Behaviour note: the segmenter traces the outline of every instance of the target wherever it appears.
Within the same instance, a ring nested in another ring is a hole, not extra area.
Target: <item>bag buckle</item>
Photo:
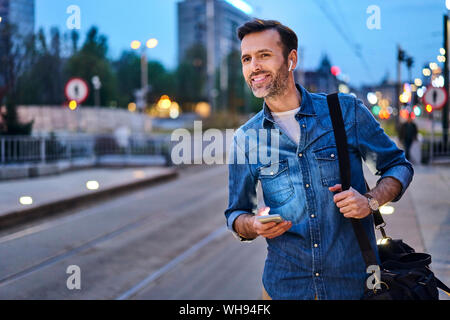
[[[386,223],[384,222],[381,224],[374,227],[378,230],[385,227],[386,225]]]
[[[384,221],[383,223],[375,227],[378,231],[379,229],[382,235],[383,239],[388,238],[389,238],[386,234],[384,228],[386,225],[386,224]]]
[[[379,285],[380,289],[379,289],[381,292],[382,288],[382,284],[384,284],[386,288],[386,290],[389,290],[389,288],[388,284],[377,277],[375,273],[374,275],[375,279],[375,282],[373,286],[373,290],[372,288],[374,294],[378,293],[377,292],[377,285]]]

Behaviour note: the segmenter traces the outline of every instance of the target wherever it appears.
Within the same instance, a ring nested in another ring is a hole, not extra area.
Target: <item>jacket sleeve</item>
[[[389,177],[394,178],[400,182],[402,186],[401,192],[392,202],[398,201],[403,195],[412,180],[414,173],[412,165],[405,157],[404,151],[398,148],[396,144],[391,140],[380,126],[378,122],[361,100],[355,99],[356,140],[360,154],[371,171],[381,176],[376,185],[384,178]]]
[[[242,214],[256,214],[257,210],[257,197],[256,192],[257,180],[251,171],[247,156],[241,147],[240,147],[235,135],[232,142],[228,159],[229,175],[229,197],[228,206],[225,211],[225,215],[228,229],[238,238],[243,241],[250,241],[250,239],[243,239],[236,233],[233,227],[233,224],[237,217]]]

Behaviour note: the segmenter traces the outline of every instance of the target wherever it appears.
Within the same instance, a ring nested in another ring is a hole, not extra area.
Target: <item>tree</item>
[[[0,128],[1,134],[14,135],[27,135],[31,133],[32,126],[33,122],[21,124],[19,121],[16,108],[18,99],[18,94],[17,79],[22,73],[24,68],[29,65],[29,50],[31,43],[35,40],[31,37],[26,37],[18,34],[16,26],[12,25],[5,21],[0,29],[0,105],[6,104],[6,110],[1,109],[0,114],[3,120]]]
[[[134,91],[141,87],[140,80],[140,57],[133,51],[123,51],[120,58],[112,64],[117,77],[117,83],[119,94],[118,100],[120,105],[126,105],[132,101],[135,101]]]
[[[48,44],[43,28],[39,30],[37,35],[28,50],[31,57],[30,61],[30,65],[23,74],[19,77],[18,82],[19,98],[18,102],[21,104],[34,104],[53,105],[62,104],[64,101],[63,85],[66,79],[63,73],[63,61],[61,55],[61,37],[58,28],[52,28],[50,32],[51,36],[51,40]]]
[[[177,84],[176,91],[176,96],[181,103],[191,103],[201,101],[207,101],[206,85],[207,77],[206,69],[207,61],[206,50],[202,44],[195,44],[186,53],[185,57],[178,67],[176,73]]]
[[[167,95],[173,99],[178,98],[177,94],[175,74],[168,71],[165,68],[160,62],[154,61],[150,61],[148,71],[149,80],[148,84],[152,86],[148,96],[148,101],[153,102],[151,103],[157,102],[162,95]]]
[[[75,54],[78,50],[78,42],[80,37],[78,32],[76,30],[72,30],[72,33],[71,31],[70,35],[72,46],[72,54]]]
[[[114,64],[114,70],[117,76],[118,89],[120,93],[119,101],[124,105],[135,100],[134,92],[141,87],[141,80],[140,76],[141,68],[141,57],[133,51],[124,51],[119,59]],[[149,103],[156,103],[162,95],[167,95],[173,99],[176,95],[176,82],[174,74],[166,70],[164,66],[160,62],[154,61],[148,61],[148,83],[151,88],[147,97]]]
[[[84,79],[90,86],[90,92],[93,92],[93,87],[91,80],[94,76],[98,76],[101,80],[102,86],[100,90],[100,97],[103,105],[116,105],[118,96],[117,91],[117,80],[113,72],[111,64],[107,57],[108,48],[107,39],[104,35],[99,35],[97,27],[91,27],[88,32],[86,39],[81,49],[73,54],[68,60],[65,69],[69,77],[79,77]],[[94,105],[94,95],[90,94],[87,100],[84,104],[89,105]],[[76,49],[76,45],[74,45],[74,49]]]

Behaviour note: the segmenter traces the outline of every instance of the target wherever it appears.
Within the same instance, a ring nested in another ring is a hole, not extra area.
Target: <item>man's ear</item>
[[[288,56],[289,71],[291,71],[296,68],[298,58],[296,50],[292,50]]]

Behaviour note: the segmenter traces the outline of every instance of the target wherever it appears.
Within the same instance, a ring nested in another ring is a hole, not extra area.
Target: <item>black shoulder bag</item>
[[[366,267],[378,266],[380,278],[376,276],[377,272],[370,276],[375,280],[369,289],[367,284],[362,300],[438,300],[438,287],[450,296],[450,289],[436,277],[429,267],[431,263],[431,255],[424,253],[417,253],[408,245],[401,240],[394,240],[387,236],[384,229],[386,225],[379,211],[373,213],[375,228],[381,231],[382,241],[377,245],[381,266],[377,263],[375,254],[360,219],[350,218]],[[334,93],[327,96],[327,100],[334,131],[339,162],[342,191],[350,189],[350,166],[346,134],[338,94]],[[366,186],[369,192],[370,189],[366,181]]]

